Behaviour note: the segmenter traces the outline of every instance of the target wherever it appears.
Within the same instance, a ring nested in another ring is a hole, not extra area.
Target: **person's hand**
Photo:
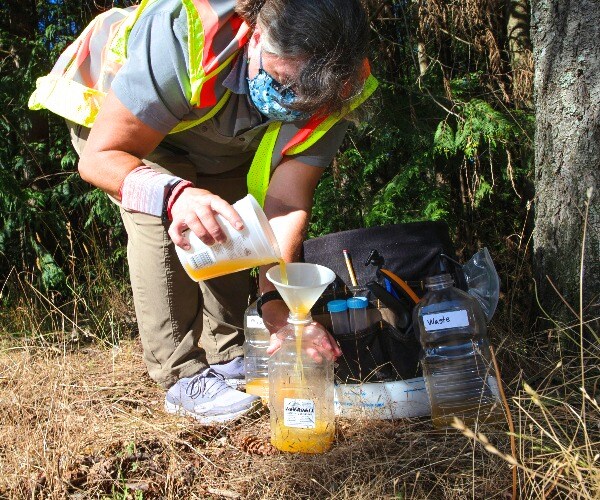
[[[308,345],[303,341],[307,353],[315,362],[319,363],[324,360],[332,361],[341,356],[342,352],[334,338],[323,326],[316,322],[312,322],[304,327],[303,337],[307,338],[311,338],[312,342]],[[270,339],[270,345],[267,350],[267,354],[272,355],[281,348],[282,342],[274,332]]]
[[[227,240],[227,236],[215,217],[218,213],[224,217],[235,229],[240,230],[244,227],[242,219],[230,204],[218,196],[204,189],[190,187],[183,190],[171,208],[172,222],[168,231],[170,237],[175,244],[186,250],[190,248],[189,241],[183,236],[183,232],[189,228],[205,245],[212,245],[216,243],[223,243]]]

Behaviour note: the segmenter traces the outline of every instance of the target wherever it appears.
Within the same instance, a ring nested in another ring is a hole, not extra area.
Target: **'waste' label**
[[[468,315],[466,310],[459,310],[457,311],[452,311],[423,315],[423,320],[426,331],[432,331],[451,328],[467,327],[469,323]]]

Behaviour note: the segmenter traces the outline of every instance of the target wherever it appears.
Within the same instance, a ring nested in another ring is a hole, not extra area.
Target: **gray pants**
[[[174,246],[167,233],[169,225],[161,222],[160,218],[141,213],[132,212],[121,208],[120,213],[128,235],[127,254],[136,315],[143,348],[143,355],[150,377],[166,389],[180,378],[192,376],[210,364],[231,360],[243,353],[243,314],[248,303],[250,279],[248,270],[197,283],[187,276],[176,254]],[[183,155],[175,154],[159,147],[143,162],[155,169],[184,178],[232,203],[244,197],[247,193],[246,176],[249,166],[243,166],[233,171],[215,176],[197,175],[195,166]],[[85,144],[90,129],[69,123],[74,149],[80,154]]]

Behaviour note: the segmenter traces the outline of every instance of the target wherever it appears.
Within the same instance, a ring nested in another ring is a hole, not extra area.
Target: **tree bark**
[[[531,100],[532,96],[532,71],[533,73],[530,32],[529,5],[528,0],[510,0],[508,6],[507,33],[508,49],[511,67],[511,75],[513,94],[513,98],[517,106],[531,108],[532,104]]]
[[[599,64],[600,60],[600,2],[593,0],[532,0],[532,34],[535,69],[534,82],[536,122],[535,169],[535,208],[534,253],[538,291],[542,307],[554,319],[566,324],[576,324],[580,304],[579,293],[583,230],[586,206],[589,202],[589,212],[583,262],[583,296],[584,318],[598,318],[600,311],[600,94]],[[557,292],[562,295],[573,311],[564,304]]]
[[[420,76],[424,76],[429,66],[429,62],[426,50],[426,46],[424,42],[419,41],[417,45],[417,57],[418,59]]]

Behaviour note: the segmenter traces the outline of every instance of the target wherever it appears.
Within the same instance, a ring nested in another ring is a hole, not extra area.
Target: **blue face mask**
[[[258,74],[253,79],[247,78],[250,94],[250,98],[260,113],[270,119],[281,121],[291,121],[300,120],[308,118],[307,114],[300,111],[288,109],[287,106],[291,105],[295,100],[296,96],[292,90],[284,86],[271,77],[262,67],[262,50],[261,50]]]

